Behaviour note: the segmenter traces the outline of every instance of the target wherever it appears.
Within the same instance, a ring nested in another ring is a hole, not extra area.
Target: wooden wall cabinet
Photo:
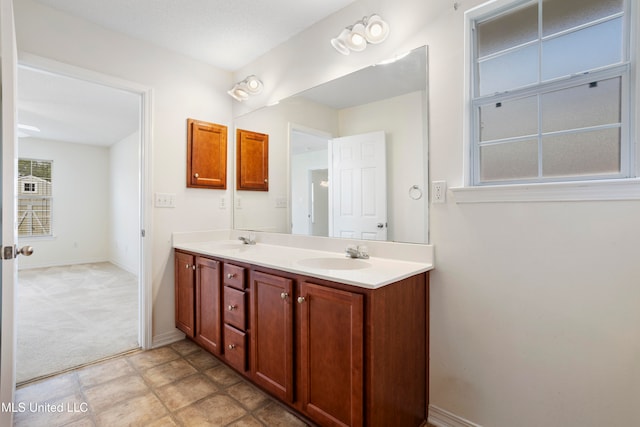
[[[241,190],[266,191],[269,189],[268,182],[269,152],[268,145],[269,135],[240,129],[236,130],[236,172],[237,176],[236,189]]]
[[[227,127],[225,126],[187,118],[187,187],[219,189],[226,189],[227,165]]]

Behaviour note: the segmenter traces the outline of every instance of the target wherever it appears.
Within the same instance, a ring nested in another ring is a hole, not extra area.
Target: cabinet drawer
[[[223,315],[224,323],[227,323],[243,331],[246,329],[246,303],[245,305],[246,296],[245,292],[226,286],[224,288],[224,310]]]
[[[223,273],[223,281],[224,285],[233,287],[237,289],[244,290],[245,286],[245,270],[244,268],[229,264],[224,264]]]
[[[247,364],[246,333],[238,330],[231,326],[224,324],[224,337],[225,349],[224,356],[227,362],[232,366],[241,371],[245,371]]]

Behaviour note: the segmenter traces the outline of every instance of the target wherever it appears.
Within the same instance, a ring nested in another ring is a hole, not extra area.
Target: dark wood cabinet
[[[226,126],[187,118],[187,187],[219,189],[226,189],[227,165],[227,136],[228,130]]]
[[[174,295],[175,301],[175,323],[177,328],[183,332],[189,337],[194,337],[195,333],[195,319],[194,315],[195,305],[195,256],[183,252],[175,251],[175,263],[174,267],[175,275],[174,285],[175,289]]]
[[[250,276],[251,347],[251,372],[254,382],[289,404],[293,402],[293,310],[292,299],[293,281],[287,278],[256,271],[251,271]]]
[[[344,426],[363,426],[364,323],[363,295],[318,285],[307,281],[300,282],[297,299],[299,311],[298,333],[300,344],[300,367],[301,373],[298,387],[303,411],[321,425]]]
[[[195,311],[196,325],[195,341],[199,343],[204,348],[215,354],[221,354],[221,296],[220,273],[221,262],[198,256],[196,259],[196,307]]]
[[[376,289],[367,289],[263,267],[204,257],[176,250],[176,326],[254,383],[321,426],[380,427],[395,425],[418,427],[426,420],[428,401],[428,310],[429,306],[428,273],[421,273]],[[213,327],[218,318],[218,328]]]
[[[225,349],[224,355],[226,362],[242,373],[247,370],[248,361],[247,308],[247,293],[245,289],[246,282],[245,277],[245,268],[231,264],[225,263],[223,269],[223,282],[224,286],[223,295],[223,307],[224,337]]]
[[[236,130],[236,172],[237,176],[236,181],[236,190],[268,191],[269,187],[268,183],[269,173],[269,135],[240,129]]]

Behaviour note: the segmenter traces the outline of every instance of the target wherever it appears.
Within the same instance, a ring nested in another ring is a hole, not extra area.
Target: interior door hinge
[[[146,234],[144,229],[142,229],[141,232],[141,237],[143,237],[144,239],[145,235]]]

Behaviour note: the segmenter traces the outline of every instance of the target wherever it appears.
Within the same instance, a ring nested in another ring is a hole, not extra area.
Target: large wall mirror
[[[274,105],[251,112],[235,119],[235,128],[269,134],[269,192],[234,191],[234,228],[239,229],[321,236],[383,240],[414,243],[428,243],[427,192],[427,48],[421,47],[393,60],[368,67],[285,99]]]

